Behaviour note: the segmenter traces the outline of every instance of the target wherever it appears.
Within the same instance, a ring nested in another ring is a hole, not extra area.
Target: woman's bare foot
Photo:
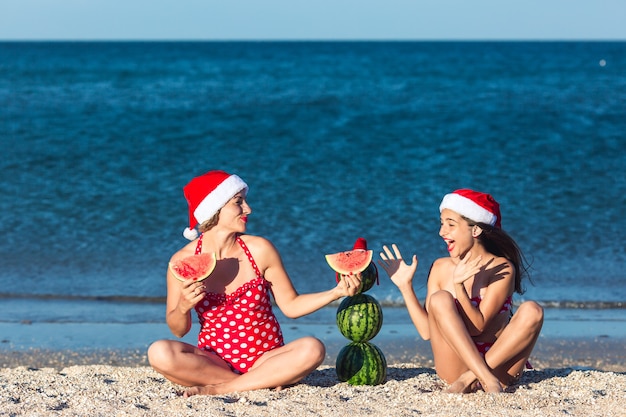
[[[229,391],[221,392],[218,387],[222,384],[217,385],[196,386],[186,389],[182,394],[184,398],[188,398],[192,396],[199,395],[215,395],[225,393]]]
[[[214,385],[198,386],[190,387],[182,393],[183,398],[188,398],[192,396],[199,395],[213,395],[224,394],[235,391],[226,387],[225,384],[216,384]],[[278,386],[272,389],[276,391],[281,391],[286,388],[293,386],[293,385],[282,386]]]

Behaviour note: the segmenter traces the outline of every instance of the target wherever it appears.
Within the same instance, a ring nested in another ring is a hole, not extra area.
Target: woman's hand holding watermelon
[[[336,287],[340,292],[340,297],[353,296],[359,292],[361,287],[361,273],[355,274],[339,274],[339,278],[338,283]]]
[[[185,312],[192,310],[198,302],[200,302],[204,297],[206,288],[202,282],[188,280],[181,283],[181,299],[179,304]]]

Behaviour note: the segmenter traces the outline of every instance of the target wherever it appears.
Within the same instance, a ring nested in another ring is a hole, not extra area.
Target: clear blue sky
[[[626,0],[305,0],[0,0],[0,40],[104,40],[162,40],[236,40],[313,39],[328,40],[385,39],[448,40],[485,39],[538,39],[555,40],[588,39],[626,40]]]

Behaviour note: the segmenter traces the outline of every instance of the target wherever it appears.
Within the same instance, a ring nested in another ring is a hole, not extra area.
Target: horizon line
[[[462,38],[464,39],[456,38],[211,38],[96,38],[0,38],[0,42],[626,42],[626,38]]]

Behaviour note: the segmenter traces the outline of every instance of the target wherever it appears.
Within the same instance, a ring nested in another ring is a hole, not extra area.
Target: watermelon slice
[[[205,254],[192,255],[169,263],[169,268],[175,278],[181,281],[193,280],[196,281],[201,281],[207,278],[215,268],[216,264],[216,257],[215,253],[203,253]]]
[[[326,260],[332,269],[338,273],[344,275],[356,274],[365,270],[371,262],[373,257],[373,250],[353,250],[352,251],[348,251],[325,255]]]
[[[365,239],[358,238],[353,249],[354,250],[325,255],[327,261],[331,268],[339,274],[347,275],[359,273],[365,270],[370,264],[372,262],[373,254],[373,250],[367,250],[367,245]]]

